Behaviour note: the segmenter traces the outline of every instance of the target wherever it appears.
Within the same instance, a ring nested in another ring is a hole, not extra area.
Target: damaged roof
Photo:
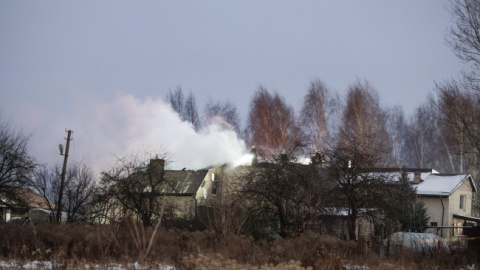
[[[161,185],[160,189],[162,193],[172,195],[192,195],[196,193],[205,177],[208,172],[207,170],[191,171],[193,170],[166,170],[164,176],[164,181]]]

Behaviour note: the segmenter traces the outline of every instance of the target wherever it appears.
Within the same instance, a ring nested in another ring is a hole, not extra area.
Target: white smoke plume
[[[74,129],[75,155],[77,159],[80,155],[85,163],[89,164],[98,172],[109,169],[114,165],[116,158],[134,154],[146,149],[153,151],[160,150],[166,150],[169,154],[169,158],[172,162],[169,168],[176,169],[199,169],[214,165],[229,163],[235,164],[247,153],[246,146],[243,140],[239,138],[235,132],[221,121],[213,121],[199,132],[196,132],[191,124],[182,121],[177,113],[164,100],[151,98],[139,99],[131,95],[124,95],[119,97],[111,103],[105,103],[93,106],[92,112],[86,112]]]

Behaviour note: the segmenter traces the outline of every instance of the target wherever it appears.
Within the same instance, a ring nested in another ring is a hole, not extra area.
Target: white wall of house
[[[449,219],[450,217],[449,223],[457,227],[463,226],[464,221],[452,218],[454,214],[465,216],[472,216],[472,210],[474,195],[472,191],[474,189],[470,181],[465,181],[450,197],[449,214],[450,212]],[[462,234],[463,230],[459,228],[451,230],[451,234],[455,235],[458,234]]]
[[[472,216],[473,192],[474,189],[470,181],[465,181],[449,196],[446,195],[442,197],[436,196],[419,196],[420,200],[423,201],[427,210],[427,213],[430,218],[429,225],[432,225],[432,222],[436,222],[438,226],[454,226],[458,227],[463,225],[463,221],[454,219],[453,216],[455,214],[465,216]],[[462,229],[439,229],[431,228],[426,231],[435,233],[443,237],[448,237],[453,235],[462,233]],[[443,214],[443,224],[442,221],[442,212]]]
[[[429,216],[429,226],[433,226],[436,222],[436,226],[448,226],[449,214],[449,197],[429,196],[421,196],[419,199],[423,202],[427,211],[427,215]],[[431,228],[426,231],[433,233],[441,235],[445,230],[440,230],[433,228]]]

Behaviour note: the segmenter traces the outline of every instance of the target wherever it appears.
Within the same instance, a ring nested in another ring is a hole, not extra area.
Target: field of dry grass
[[[132,222],[117,226],[97,225],[29,225],[24,226],[12,225],[0,225],[0,261],[14,261],[21,265],[24,262],[40,261],[53,262],[60,268],[83,268],[86,264],[107,265],[113,263],[128,266],[135,262],[141,265],[169,265],[179,269],[470,269],[466,267],[476,265],[476,253],[468,251],[457,254],[435,254],[428,256],[414,256],[410,254],[404,254],[393,259],[380,258],[374,248],[366,249],[362,243],[338,240],[331,237],[314,234],[305,234],[294,238],[284,239],[279,238],[271,242],[255,241],[250,237],[233,235],[221,237],[213,232],[205,231],[194,232],[170,229],[145,228]]]

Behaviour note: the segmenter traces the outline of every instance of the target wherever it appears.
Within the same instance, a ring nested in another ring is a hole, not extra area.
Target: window
[[[218,183],[218,181],[213,181],[212,184],[212,195],[217,195]]]
[[[432,227],[437,227],[438,226],[437,222],[431,222],[430,225]]]
[[[466,195],[460,195],[460,203],[459,207],[461,210],[465,210],[466,202]]]
[[[215,180],[215,176],[216,175],[212,174],[212,195],[217,195],[218,185],[218,180]]]

